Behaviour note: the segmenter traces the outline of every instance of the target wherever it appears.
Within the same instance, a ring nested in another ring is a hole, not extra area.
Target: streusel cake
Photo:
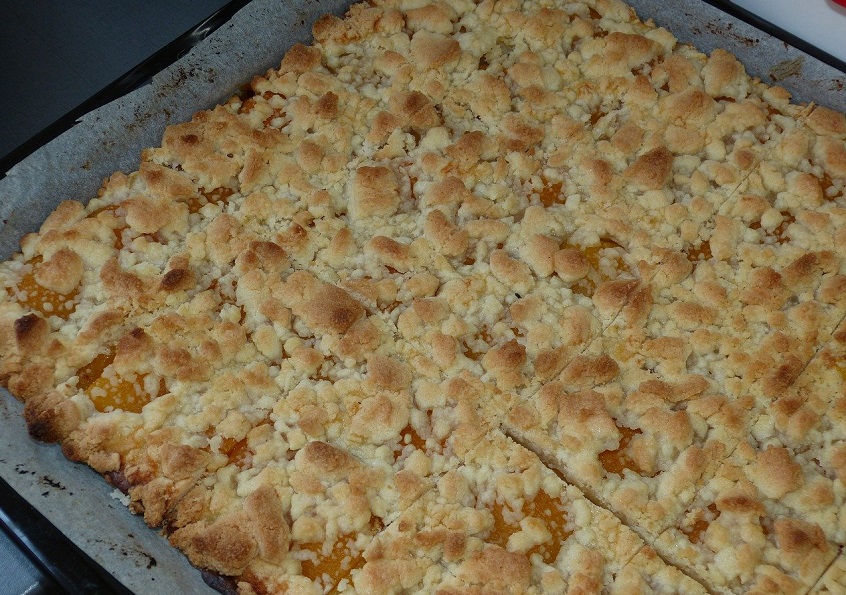
[[[113,174],[89,203],[64,201],[0,270],[0,379],[25,405],[26,424],[35,439],[59,443],[69,459],[87,463],[129,496],[129,508],[164,533],[218,589],[243,593],[846,593],[846,324],[846,117],[823,107],[792,105],[786,92],[749,77],[734,56],[719,49],[705,56],[617,0],[375,0],[317,20],[312,46],[292,46],[277,69],[253,79],[250,92],[166,130],[160,147],[144,151],[137,172]]]

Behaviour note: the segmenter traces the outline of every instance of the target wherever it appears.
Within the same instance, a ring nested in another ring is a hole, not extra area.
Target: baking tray
[[[166,124],[189,120],[192,113],[224,101],[255,75],[277,65],[290,44],[310,40],[310,25],[321,13],[343,14],[350,0],[302,0],[290,4],[272,0],[252,0],[171,66],[162,67],[185,47],[170,54],[157,54],[143,67],[82,106],[54,127],[38,136],[17,157],[32,152],[0,179],[0,258],[6,259],[17,250],[21,235],[35,230],[59,200],[71,198],[84,201],[95,194],[102,180],[115,170],[134,171],[142,148],[157,145]],[[0,506],[14,511],[11,520],[20,543],[31,550],[39,564],[59,580],[94,593],[128,589],[140,595],[167,592],[213,594],[195,569],[157,533],[148,529],[140,518],[127,513],[113,489],[88,467],[68,463],[56,446],[37,443],[29,438],[21,419],[22,405],[4,391],[0,393],[0,478],[16,491],[5,493],[0,483]],[[769,83],[780,83],[800,102],[814,102],[846,112],[846,65],[722,0],[676,0],[670,12],[663,0],[628,0],[642,18],[651,18],[681,39],[707,52],[721,46],[737,55],[750,73]],[[92,112],[79,114],[144,82],[161,67],[148,83]],[[50,549],[37,541],[45,534],[61,543],[67,537],[73,544]],[[239,0],[223,10],[239,8],[246,0]],[[753,20],[756,28],[738,17]],[[63,126],[70,128],[53,139]]]
[[[128,93],[149,81],[152,76],[168,66],[225,22],[250,0],[231,0],[219,9],[174,39],[169,43],[115,80],[19,145],[4,154],[0,152],[0,179],[15,164],[60,134],[72,127],[79,117]]]

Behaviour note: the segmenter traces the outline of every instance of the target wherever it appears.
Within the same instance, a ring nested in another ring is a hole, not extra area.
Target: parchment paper
[[[35,230],[61,199],[86,200],[95,195],[102,180],[116,170],[135,171],[142,148],[157,145],[167,124],[189,120],[192,114],[225,100],[254,75],[276,66],[292,43],[310,41],[310,25],[323,13],[343,14],[350,0],[254,0],[230,21],[168,69],[155,76],[151,84],[82,118],[76,126],[14,167],[0,184],[0,258],[6,259],[17,250],[21,235]],[[182,556],[110,496],[112,488],[87,467],[68,463],[55,445],[38,444],[28,437],[21,416],[23,407],[4,390],[0,396],[0,475],[86,552],[136,593],[214,593]],[[729,16],[700,0],[629,0],[643,18],[650,18],[706,52],[720,46],[736,54],[751,74],[771,83],[777,81],[791,91],[798,102],[814,101],[846,112],[846,75]]]
[[[792,94],[794,102],[807,103],[813,102],[840,111],[846,111],[846,74],[814,58],[744,22],[736,19],[700,0],[677,0],[673,2],[662,0],[628,0],[629,4],[635,8],[641,18],[652,18],[656,23],[674,33],[680,41],[690,43],[702,51],[708,53],[717,48],[726,49],[736,55],[749,73],[767,83],[780,85]]]

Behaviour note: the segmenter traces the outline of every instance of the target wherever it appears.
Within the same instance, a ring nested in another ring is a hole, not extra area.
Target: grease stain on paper
[[[798,57],[780,62],[773,66],[769,71],[770,78],[775,82],[783,80],[792,76],[796,76],[800,75],[805,61],[805,56],[798,56]]]

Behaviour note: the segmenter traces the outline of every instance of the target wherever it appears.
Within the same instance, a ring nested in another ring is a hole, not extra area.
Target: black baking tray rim
[[[80,117],[123,96],[149,81],[153,76],[179,59],[195,45],[229,20],[239,10],[249,3],[249,0],[232,0],[217,11],[178,37],[161,49],[42,130],[26,141],[0,158],[0,179],[2,179],[13,166],[75,125]]]

